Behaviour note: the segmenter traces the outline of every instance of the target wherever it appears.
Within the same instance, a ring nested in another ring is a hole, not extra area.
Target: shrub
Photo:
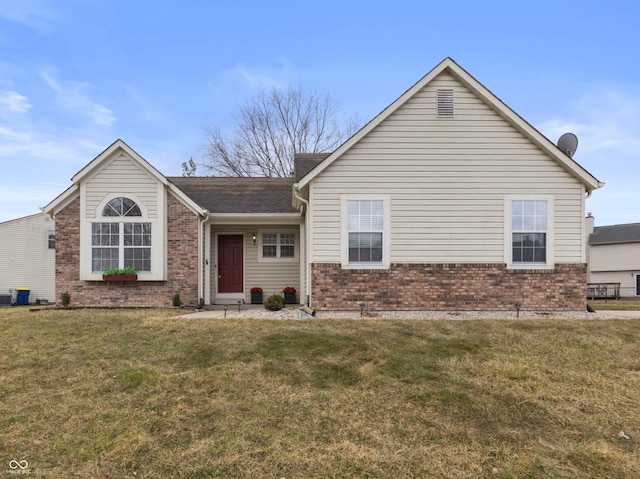
[[[264,305],[265,309],[272,311],[277,311],[283,308],[285,304],[284,299],[281,295],[277,294],[273,294],[264,301]]]
[[[62,306],[66,307],[69,306],[71,297],[69,293],[67,292],[63,292],[60,297]]]
[[[182,302],[179,294],[177,293],[173,296],[172,301],[172,303],[174,307],[178,307],[182,306],[183,303]]]

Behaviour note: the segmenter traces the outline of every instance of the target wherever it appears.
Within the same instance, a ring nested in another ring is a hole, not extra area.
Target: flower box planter
[[[137,281],[138,276],[136,275],[138,274],[114,274],[110,275],[103,275],[102,278],[105,281]]]
[[[296,304],[296,292],[284,292],[285,305],[286,304]]]
[[[259,292],[251,292],[251,304],[263,304],[263,292],[261,291]]]

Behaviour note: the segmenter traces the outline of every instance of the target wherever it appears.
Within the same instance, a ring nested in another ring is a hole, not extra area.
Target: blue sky
[[[555,143],[562,133],[572,131],[580,140],[574,159],[607,185],[587,199],[587,210],[593,212],[597,225],[640,222],[640,27],[640,3],[633,1],[439,1],[266,1],[0,0],[0,222],[35,213],[69,186],[71,177],[119,137],[166,175],[180,175],[182,161],[201,158],[206,127],[232,128],[235,110],[261,88],[297,86],[330,94],[341,103],[341,114],[368,121],[448,55]]]

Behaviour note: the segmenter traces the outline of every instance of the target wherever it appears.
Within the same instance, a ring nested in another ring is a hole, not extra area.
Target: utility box
[[[30,289],[28,288],[16,288],[17,296],[16,301],[18,305],[28,305],[29,303],[29,299]]]

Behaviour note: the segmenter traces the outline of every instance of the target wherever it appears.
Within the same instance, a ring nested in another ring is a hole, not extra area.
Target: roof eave
[[[446,70],[462,83],[490,104],[494,109],[517,129],[552,157],[567,171],[582,182],[586,186],[586,191],[590,192],[605,185],[603,184],[580,165],[561,151],[549,140],[459,65],[452,58],[447,57],[411,87],[360,130],[343,144],[312,170],[298,181],[299,187],[302,188],[307,185],[338,158],[348,150],[401,106],[417,92],[439,75]]]
[[[303,216],[299,213],[239,213],[209,213],[208,218],[209,222],[213,223],[235,225],[245,225],[249,224],[264,225],[271,225],[286,224],[297,225],[301,223]]]
[[[174,194],[183,204],[195,214],[202,216],[206,216],[210,213],[206,209],[202,207],[177,186],[171,182],[167,182],[167,186],[168,190]]]
[[[55,214],[66,207],[72,201],[79,196],[80,192],[79,184],[73,184],[48,204],[42,208],[42,212],[51,216],[55,216]]]
[[[168,183],[167,178],[121,139],[117,139],[77,173],[72,178],[72,182],[78,183],[91,174],[98,168],[103,161],[119,149],[121,149],[134,159],[148,172],[158,181],[165,185]]]

